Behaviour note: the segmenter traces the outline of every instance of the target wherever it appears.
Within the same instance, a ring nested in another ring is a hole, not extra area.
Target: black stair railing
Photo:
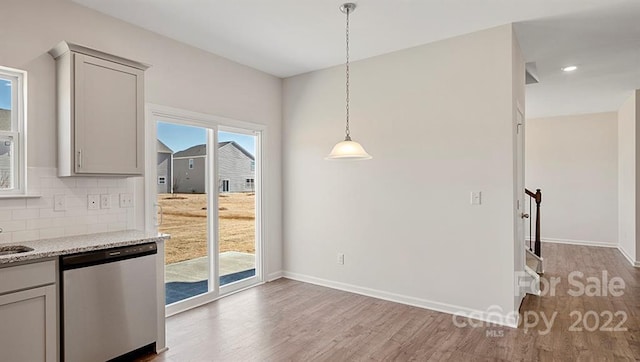
[[[536,189],[535,193],[525,188],[525,192],[530,198],[529,209],[529,214],[532,215],[532,208],[534,201],[536,206],[535,219],[535,229],[532,226],[533,222],[533,218],[529,218],[529,248],[536,256],[541,257],[541,232],[540,234],[541,226],[541,217],[540,213],[541,211],[542,193],[540,189]],[[532,234],[535,231],[535,239]]]

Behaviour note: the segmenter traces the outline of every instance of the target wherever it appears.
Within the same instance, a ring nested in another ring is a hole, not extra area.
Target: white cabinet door
[[[75,53],[74,58],[74,95],[75,111],[74,138],[75,154],[75,174],[85,174],[141,175],[143,171],[144,137],[144,89],[143,70],[83,54]]]
[[[4,361],[56,361],[58,356],[57,339],[56,290],[55,285],[50,285],[23,291],[0,295],[0,359]]]

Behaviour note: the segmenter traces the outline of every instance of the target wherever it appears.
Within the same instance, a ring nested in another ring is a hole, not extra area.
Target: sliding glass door
[[[209,171],[210,152],[208,152],[207,141],[209,130],[205,128],[174,123],[158,122],[156,151],[157,155],[157,201],[162,213],[159,231],[171,235],[165,246],[165,289],[166,305],[171,304],[209,292],[210,271],[211,229],[209,207],[211,191],[207,184]]]
[[[218,240],[219,260],[218,265],[219,283],[223,290],[244,286],[247,280],[255,279],[256,271],[256,154],[257,137],[253,134],[225,131],[218,131],[218,138],[219,143],[218,152]]]
[[[256,130],[218,125],[211,126],[196,120],[157,117],[154,124],[156,130],[155,149],[155,165],[156,173],[152,176],[156,193],[157,223],[158,232],[170,234],[171,238],[165,243],[165,295],[168,315],[212,300],[224,294],[255,284],[261,280],[260,259],[260,200],[261,196],[260,155],[260,131]]]

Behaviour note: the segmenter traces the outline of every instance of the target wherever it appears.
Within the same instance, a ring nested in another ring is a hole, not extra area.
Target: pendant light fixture
[[[346,14],[346,30],[345,34],[346,42],[346,61],[345,65],[346,81],[346,122],[345,137],[344,141],[338,142],[333,148],[330,154],[325,158],[328,160],[367,160],[372,158],[359,143],[352,140],[350,134],[349,121],[350,111],[349,107],[350,97],[349,81],[350,75],[349,48],[349,15],[356,9],[356,4],[352,3],[345,3],[340,8],[341,11]]]

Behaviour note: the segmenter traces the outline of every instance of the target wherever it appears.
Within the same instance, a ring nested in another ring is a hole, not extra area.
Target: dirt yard
[[[206,194],[160,194],[157,199],[163,210],[162,224],[159,228],[161,232],[170,234],[171,238],[166,245],[166,265],[207,255],[207,223]],[[220,194],[219,205],[219,222],[220,252],[232,251],[255,253],[255,195],[246,193]]]

